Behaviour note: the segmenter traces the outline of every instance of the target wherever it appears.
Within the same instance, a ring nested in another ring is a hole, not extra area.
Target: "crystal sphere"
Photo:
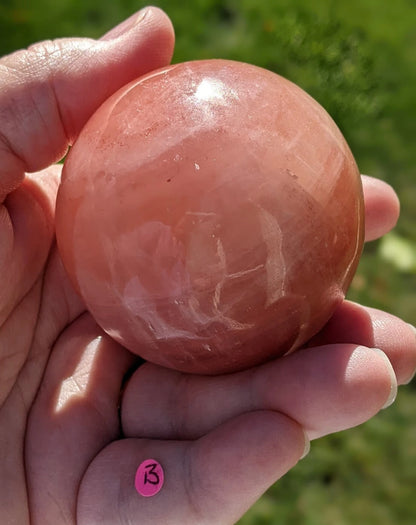
[[[59,250],[68,274],[92,315],[105,331],[131,351],[152,362],[186,372],[206,374],[225,373],[247,368],[298,348],[322,328],[345,295],[361,255],[363,239],[363,206],[361,180],[352,154],[342,134],[325,110],[304,91],[279,75],[251,65],[223,60],[203,60],[173,65],[146,75],[119,90],[96,111],[80,134],[65,163],[56,209],[56,231]]]

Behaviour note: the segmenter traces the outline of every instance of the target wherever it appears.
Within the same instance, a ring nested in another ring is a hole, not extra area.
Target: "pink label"
[[[140,464],[137,470],[135,478],[135,488],[139,494],[145,497],[150,497],[156,495],[162,488],[164,481],[164,474],[163,469],[159,462],[153,459],[147,459]]]

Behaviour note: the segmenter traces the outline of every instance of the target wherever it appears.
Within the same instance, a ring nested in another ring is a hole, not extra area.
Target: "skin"
[[[152,8],[139,12],[98,41],[86,39],[67,39],[41,43],[0,59],[0,480],[0,522],[12,525],[70,525],[167,523],[172,524],[232,524],[276,481],[298,462],[312,439],[360,424],[394,400],[397,385],[408,382],[416,367],[416,341],[414,328],[392,315],[348,302],[342,304],[329,323],[306,349],[262,366],[236,374],[214,377],[189,376],[146,363],[139,367],[136,358],[105,335],[87,312],[66,278],[54,242],[54,205],[61,167],[54,165],[76,138],[83,124],[103,100],[124,84],[147,71],[170,63],[175,36],[170,22],[162,11]],[[398,199],[388,184],[363,176],[366,205],[366,240],[377,238],[395,225],[399,211]],[[151,499],[138,496],[133,484],[138,465],[146,458],[156,458],[165,469],[165,483],[160,493]]]

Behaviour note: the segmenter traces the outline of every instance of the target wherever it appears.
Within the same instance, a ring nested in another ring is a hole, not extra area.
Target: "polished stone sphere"
[[[223,60],[205,60],[174,65],[153,72],[125,86],[102,105],[85,126],[66,160],[57,202],[56,221],[58,247],[70,278],[96,320],[109,335],[146,360],[182,371],[206,374],[231,372],[253,366],[298,348],[322,328],[344,296],[357,266],[363,243],[363,206],[361,180],[352,153],[337,126],[321,106],[297,86],[274,73],[251,65]]]

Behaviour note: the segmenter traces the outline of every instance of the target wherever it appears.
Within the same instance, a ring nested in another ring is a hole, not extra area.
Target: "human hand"
[[[72,39],[40,44],[2,59],[0,63],[0,230],[0,438],[0,522],[5,524],[82,525],[135,523],[198,524],[233,524],[272,483],[296,464],[311,439],[362,423],[394,398],[397,383],[407,382],[416,366],[416,341],[414,331],[404,322],[383,312],[344,302],[307,349],[247,371],[220,377],[189,376],[146,363],[138,368],[136,358],[105,335],[88,314],[66,278],[54,242],[54,205],[61,167],[54,165],[74,140],[88,117],[112,92],[135,77],[169,62],[173,47],[173,32],[167,17],[153,7],[139,24],[134,16],[123,29],[119,27],[100,41]],[[384,183],[364,177],[368,240],[386,232],[397,220],[398,202],[392,190]],[[134,478],[138,466],[146,458],[158,459],[165,471],[165,485],[156,497],[144,498],[135,491]],[[368,348],[380,347],[386,354]]]

